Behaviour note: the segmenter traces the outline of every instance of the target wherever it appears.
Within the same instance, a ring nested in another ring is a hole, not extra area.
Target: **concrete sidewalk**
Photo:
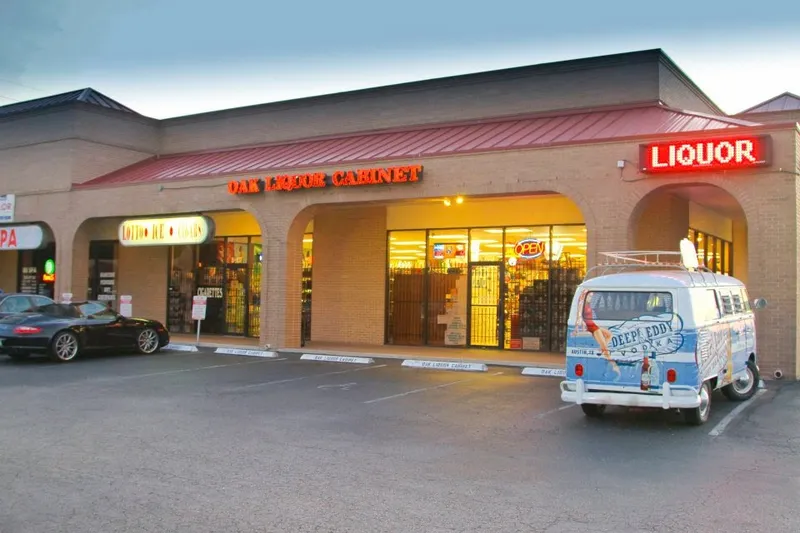
[[[533,375],[559,375],[564,368],[564,354],[543,352],[529,352],[485,349],[468,349],[435,347],[352,345],[325,343],[311,343],[301,348],[283,348],[267,350],[263,347],[259,347],[256,340],[237,337],[213,337],[201,338],[199,344],[193,335],[173,335],[168,349],[184,351],[213,351],[220,353],[268,357],[273,355],[313,356],[328,360],[347,358],[356,358],[403,360],[405,366],[475,370],[490,366],[509,367],[526,369],[542,369],[539,373],[535,370]]]

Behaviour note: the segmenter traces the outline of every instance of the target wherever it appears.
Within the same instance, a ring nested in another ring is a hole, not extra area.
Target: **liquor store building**
[[[116,307],[122,295],[132,297],[133,314],[163,320],[174,334],[192,335],[197,324],[191,317],[192,296],[205,295],[209,306],[200,333],[213,337],[237,336],[277,349],[310,346],[333,349],[402,346],[487,350],[487,357],[503,357],[501,351],[563,353],[567,316],[574,290],[604,250],[677,250],[679,239],[690,237],[708,269],[744,279],[752,296],[770,301],[758,318],[761,365],[766,375],[797,376],[798,193],[800,99],[786,94],[735,116],[727,115],[661,50],[646,51],[510,69],[160,120],[146,117],[90,89],[0,108],[0,181],[13,206],[0,229],[33,225],[47,229],[46,238],[32,244],[38,258],[22,261],[23,251],[0,244],[0,285],[5,290],[31,290],[23,279],[27,262],[53,261],[52,294],[101,299]]]

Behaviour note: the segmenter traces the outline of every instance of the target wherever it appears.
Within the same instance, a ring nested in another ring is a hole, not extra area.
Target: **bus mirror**
[[[763,298],[758,298],[753,301],[752,307],[755,309],[762,309],[766,307],[767,305],[767,301]]]

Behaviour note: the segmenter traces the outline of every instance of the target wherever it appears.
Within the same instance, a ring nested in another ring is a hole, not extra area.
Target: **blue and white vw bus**
[[[580,404],[586,416],[600,417],[608,405],[680,409],[689,424],[700,425],[709,419],[712,390],[720,389],[729,400],[744,401],[753,396],[759,385],[756,334],[753,310],[767,305],[763,299],[750,302],[746,286],[739,279],[713,273],[698,265],[693,243],[685,239],[681,243],[681,252],[627,252],[605,253],[607,263],[592,268],[574,295],[568,322],[566,357],[566,378],[561,384],[562,401]]]

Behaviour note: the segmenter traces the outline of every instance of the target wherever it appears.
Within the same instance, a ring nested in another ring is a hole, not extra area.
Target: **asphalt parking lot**
[[[794,509],[800,501],[800,387],[772,385],[734,418],[727,416],[738,406],[715,394],[711,422],[699,428],[686,427],[675,412],[610,410],[602,421],[586,419],[580,409],[560,402],[557,379],[520,376],[519,369],[492,367],[484,373],[410,369],[391,359],[363,365],[301,361],[296,356],[271,359],[201,353],[166,352],[150,356],[96,356],[61,365],[37,359],[21,363],[0,359],[0,488],[0,533],[35,532],[343,532],[545,531],[550,532],[716,531],[729,527],[742,531],[800,531],[800,518]]]

